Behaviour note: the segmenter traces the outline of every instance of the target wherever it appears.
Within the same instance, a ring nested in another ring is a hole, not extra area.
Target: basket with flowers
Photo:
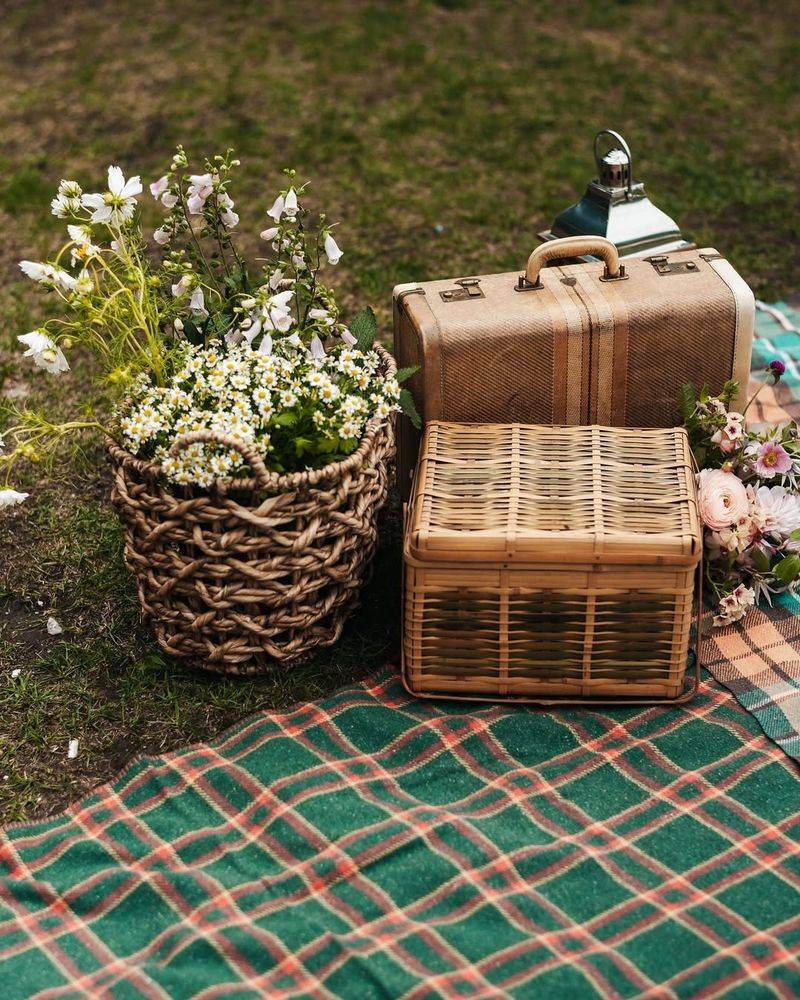
[[[62,299],[66,313],[19,337],[33,363],[55,375],[70,371],[68,356],[95,358],[97,394],[90,417],[56,425],[40,413],[20,411],[5,436],[11,446],[0,458],[6,474],[0,506],[16,505],[27,497],[9,485],[16,460],[42,458],[68,434],[103,431],[112,470],[112,500],[123,522],[126,563],[136,578],[141,605],[164,651],[215,671],[253,673],[274,662],[293,662],[336,640],[360,590],[377,542],[377,516],[387,497],[387,466],[394,452],[393,414],[402,407],[416,420],[413,403],[391,358],[376,342],[376,317],[367,308],[348,325],[341,318],[333,290],[321,281],[323,268],[337,264],[342,253],[323,214],[312,224],[293,170],[269,211],[269,225],[261,235],[269,250],[257,269],[246,262],[232,236],[239,219],[230,191],[232,174],[239,163],[230,152],[204,161],[202,174],[190,173],[185,151],[179,146],[167,173],[149,186],[165,215],[148,246],[140,225],[141,180],[110,166],[107,191],[86,194],[75,181],[62,181],[51,210],[67,222],[69,241],[51,262],[22,261],[23,272]]]

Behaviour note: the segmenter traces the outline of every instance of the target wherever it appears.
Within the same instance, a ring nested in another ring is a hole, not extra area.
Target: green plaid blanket
[[[800,610],[791,598],[705,640],[704,661],[752,714],[747,714],[707,675],[699,698],[689,707],[547,712],[507,707],[464,708],[413,701],[389,670],[324,702],[254,717],[216,741],[158,758],[137,761],[118,779],[54,820],[10,828],[0,839],[0,979],[4,997],[202,997],[483,998],[702,997],[751,998],[800,996],[800,799],[797,765],[762,735],[759,725],[790,754],[800,754]],[[795,413],[800,389],[794,334],[766,313],[760,317],[754,368],[779,355],[787,362],[787,379],[760,399],[759,416],[773,421]]]
[[[253,717],[217,741],[145,761],[58,818],[8,830],[0,854],[0,977],[4,997],[254,997],[429,998],[756,997],[800,995],[800,825],[797,765],[763,736],[755,722],[711,679],[690,707],[546,712],[507,707],[466,707],[415,701],[389,671],[320,703]]]

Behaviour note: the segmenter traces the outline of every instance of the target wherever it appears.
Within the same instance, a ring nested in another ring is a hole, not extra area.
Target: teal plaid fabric
[[[762,735],[756,722],[711,680],[688,708],[634,708],[600,712],[434,704],[413,700],[390,671],[318,703],[254,717],[212,743],[133,764],[124,776],[56,819],[9,829],[0,849],[0,976],[4,1000],[26,997],[196,998],[493,998],[720,997],[743,1000],[800,996],[800,793],[797,765]]]
[[[782,301],[766,308],[777,309],[795,329],[788,330],[772,315],[764,310],[758,310],[756,318],[756,337],[754,343],[752,366],[754,375],[765,368],[769,362],[775,358],[782,360],[786,366],[786,372],[783,378],[784,386],[791,391],[795,399],[800,399],[800,311],[791,308]]]

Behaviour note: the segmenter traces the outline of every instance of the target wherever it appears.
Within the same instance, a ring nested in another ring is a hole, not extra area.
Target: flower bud
[[[180,318],[176,318],[174,321],[174,327],[176,331],[181,332],[184,328],[184,324]]]

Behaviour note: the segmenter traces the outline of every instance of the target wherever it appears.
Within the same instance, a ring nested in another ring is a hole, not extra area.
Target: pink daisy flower
[[[760,446],[755,467],[757,474],[763,478],[771,478],[776,475],[788,473],[792,467],[792,459],[784,448],[775,442],[766,442]]]

